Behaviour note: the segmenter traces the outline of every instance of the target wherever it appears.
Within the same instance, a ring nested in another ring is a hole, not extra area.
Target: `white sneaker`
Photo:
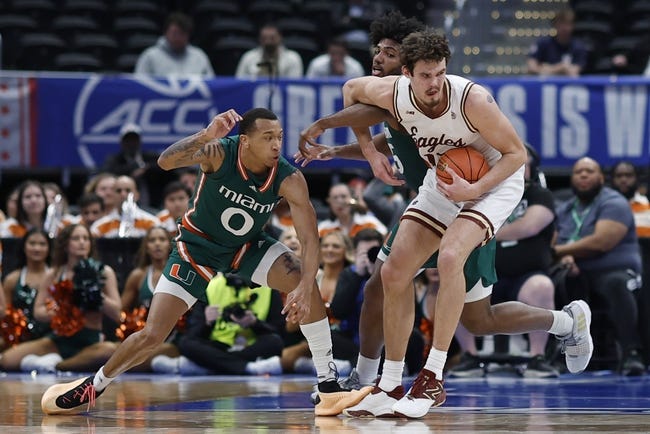
[[[151,367],[152,371],[156,373],[175,374],[180,374],[180,357],[176,357],[174,358],[163,355],[159,355],[154,357],[151,361]]]
[[[437,379],[435,373],[423,368],[405,396],[395,403],[392,407],[393,412],[397,415],[409,418],[420,418],[426,415],[430,408],[442,405],[446,400],[446,393],[444,389],[443,381]]]
[[[377,386],[374,387],[371,393],[355,406],[344,409],[343,413],[345,416],[357,418],[369,418],[396,417],[391,407],[401,399],[404,395],[404,389],[401,384],[390,392],[386,392]]]
[[[254,375],[282,375],[282,368],[280,358],[279,356],[275,356],[265,359],[259,359],[253,362],[249,362],[246,366],[246,370],[249,374]]]
[[[41,356],[31,354],[24,356],[20,363],[20,369],[24,372],[30,372],[35,371],[39,373],[57,373],[56,365],[63,360],[60,354],[56,353],[51,353]]]
[[[565,353],[565,358],[568,370],[572,373],[579,373],[585,370],[592,356],[594,347],[592,338],[590,334],[591,312],[587,303],[582,300],[577,300],[562,308],[573,318],[573,325],[572,332],[565,336],[557,336],[561,343],[563,353]]]
[[[316,370],[313,361],[311,357],[299,357],[294,364],[294,373],[303,374],[316,375]]]
[[[197,364],[188,358],[184,356],[179,356],[179,374],[186,376],[193,376],[210,375],[214,373],[209,369]]]

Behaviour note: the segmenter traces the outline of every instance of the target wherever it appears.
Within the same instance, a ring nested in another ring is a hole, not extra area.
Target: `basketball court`
[[[95,409],[89,413],[75,416],[44,416],[40,408],[40,399],[43,392],[53,383],[73,381],[79,376],[54,375],[0,374],[0,432],[9,434],[58,433],[263,433],[402,433],[414,434],[446,432],[631,432],[650,433],[650,376],[631,378],[620,377],[608,371],[599,371],[575,376],[568,374],[556,379],[523,379],[510,374],[494,374],[478,379],[446,379],[447,401],[443,407],[431,410],[425,418],[419,420],[351,419],[343,417],[315,417],[309,398],[314,379],[308,376],[252,377],[213,376],[195,377],[131,374],[122,375],[98,400]]]

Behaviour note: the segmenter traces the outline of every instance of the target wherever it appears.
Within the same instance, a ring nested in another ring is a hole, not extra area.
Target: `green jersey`
[[[278,192],[282,181],[297,169],[281,156],[277,165],[271,168],[267,176],[259,176],[252,173],[245,168],[241,160],[241,150],[239,146],[239,135],[222,138],[220,142],[223,147],[225,155],[221,167],[213,173],[201,173],[194,193],[190,200],[188,211],[182,219],[179,241],[194,242],[198,236],[224,247],[238,248],[255,238],[269,219],[273,210],[280,199]]]
[[[418,151],[411,137],[404,132],[394,129],[385,122],[385,133],[388,145],[394,157],[394,161],[397,168],[404,177],[409,188],[417,191],[422,184],[428,168]],[[407,172],[403,169],[408,166]]]

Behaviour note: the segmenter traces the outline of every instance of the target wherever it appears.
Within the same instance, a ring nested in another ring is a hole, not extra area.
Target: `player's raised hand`
[[[243,119],[233,108],[227,111],[216,115],[205,130],[206,134],[212,138],[221,138],[227,135],[237,123]]]

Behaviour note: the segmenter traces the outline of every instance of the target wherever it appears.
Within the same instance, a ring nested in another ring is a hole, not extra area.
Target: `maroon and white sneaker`
[[[399,417],[416,418],[420,418],[426,415],[430,408],[442,405],[446,399],[446,393],[443,386],[443,381],[437,379],[434,373],[426,369],[422,369],[412,386],[404,397],[394,404],[392,407],[393,412]]]

